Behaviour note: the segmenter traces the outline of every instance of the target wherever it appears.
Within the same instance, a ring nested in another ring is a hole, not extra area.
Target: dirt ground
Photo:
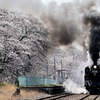
[[[13,96],[13,94],[16,89],[16,87],[12,85],[8,85],[4,86],[1,86],[0,89],[0,100],[35,100],[45,97],[50,96],[50,95],[43,93],[42,93],[35,91],[30,91],[30,92],[23,90],[20,91],[20,95],[18,96]],[[57,100],[79,100],[83,97],[87,95],[81,94],[77,94],[79,95],[76,94],[74,95],[70,95],[70,96],[59,99]],[[92,100],[98,95],[91,95],[85,99],[83,100]],[[100,96],[96,99],[94,100],[100,100]]]
[[[20,95],[16,96],[13,96],[14,91],[15,93],[16,87],[13,85],[7,84],[4,86],[0,86],[0,100],[36,100],[43,97],[50,96],[48,94],[37,92],[39,91],[31,91],[29,92],[24,90],[20,90]]]

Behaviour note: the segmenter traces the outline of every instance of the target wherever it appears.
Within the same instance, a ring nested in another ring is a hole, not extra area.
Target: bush
[[[2,82],[0,85],[1,86],[6,86],[8,84],[6,82]]]

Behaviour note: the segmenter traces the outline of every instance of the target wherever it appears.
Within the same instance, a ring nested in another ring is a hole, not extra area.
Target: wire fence
[[[34,77],[18,77],[19,82],[19,86],[35,86],[49,84],[57,84],[57,80],[52,78],[48,78]]]

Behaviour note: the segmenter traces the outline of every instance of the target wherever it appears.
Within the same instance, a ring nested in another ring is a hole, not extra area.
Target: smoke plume
[[[73,3],[64,3],[60,5],[56,5],[58,4],[55,2],[53,2],[49,4],[48,7],[47,12],[46,10],[43,14],[42,12],[41,18],[43,21],[43,22],[47,24],[48,31],[51,33],[51,38],[52,42],[56,44],[57,45],[67,45],[72,44],[75,40],[80,39],[81,42],[80,43],[82,42],[80,38],[81,36],[82,38],[83,32],[84,34],[83,29],[82,16],[78,11],[78,7],[75,6],[76,2],[75,4]]]
[[[77,19],[75,16],[77,15],[77,12],[75,12],[73,13],[69,7],[74,8],[74,5],[69,3],[65,3],[59,6],[58,6],[56,2],[52,2],[52,3],[48,5],[48,12],[49,13],[45,12],[41,15],[41,19],[46,23],[49,23],[47,24],[48,26],[49,31],[51,34],[51,36],[54,43],[56,43],[66,45],[71,44],[76,38],[78,34],[79,36],[81,32],[80,27],[78,27]],[[75,21],[74,16],[76,19]],[[53,12],[52,10],[53,8]]]
[[[87,23],[90,23],[91,25],[90,35],[90,39],[89,50],[91,57],[92,60],[94,65],[97,65],[97,62],[99,58],[100,46],[100,13],[95,10],[91,10],[93,11],[89,11],[86,15],[86,19],[85,17]]]
[[[84,35],[87,29],[83,22],[83,17],[85,12],[91,9],[91,7],[93,7],[95,6],[97,1],[94,2],[94,0],[87,0],[87,2],[85,2],[82,0],[73,0],[70,2],[65,2],[58,5],[57,1],[51,0],[51,1],[48,5],[42,4],[44,3],[40,0],[16,0],[9,0],[9,2],[6,1],[8,0],[2,0],[0,1],[0,5],[3,9],[4,8],[8,9],[25,13],[32,14],[37,17],[45,23],[46,28],[48,28],[48,32],[49,30],[51,40],[54,45],[69,45],[73,43],[75,41],[81,41],[77,43],[82,44],[80,45],[84,46],[84,39],[85,39]]]
[[[73,43],[73,42],[77,42],[82,46],[84,46],[85,42],[84,41],[87,34],[88,29],[89,27],[85,24],[84,23],[89,19],[84,18],[84,17],[88,11],[89,11],[94,8],[96,8],[96,7],[98,3],[98,1],[91,0],[87,0],[87,2],[82,1],[84,0],[78,1],[80,0],[76,0],[72,2],[67,2],[60,4],[62,5],[57,5],[57,2],[51,2],[48,6],[46,10],[41,13],[41,19],[45,24],[46,22],[46,25],[51,36],[51,41],[56,45],[69,45]]]

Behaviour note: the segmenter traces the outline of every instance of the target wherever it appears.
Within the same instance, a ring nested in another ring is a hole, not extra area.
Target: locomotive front
[[[91,93],[95,92],[93,93],[99,92],[100,88],[100,65],[92,65],[90,68],[88,67],[85,68],[85,86],[87,90]]]

